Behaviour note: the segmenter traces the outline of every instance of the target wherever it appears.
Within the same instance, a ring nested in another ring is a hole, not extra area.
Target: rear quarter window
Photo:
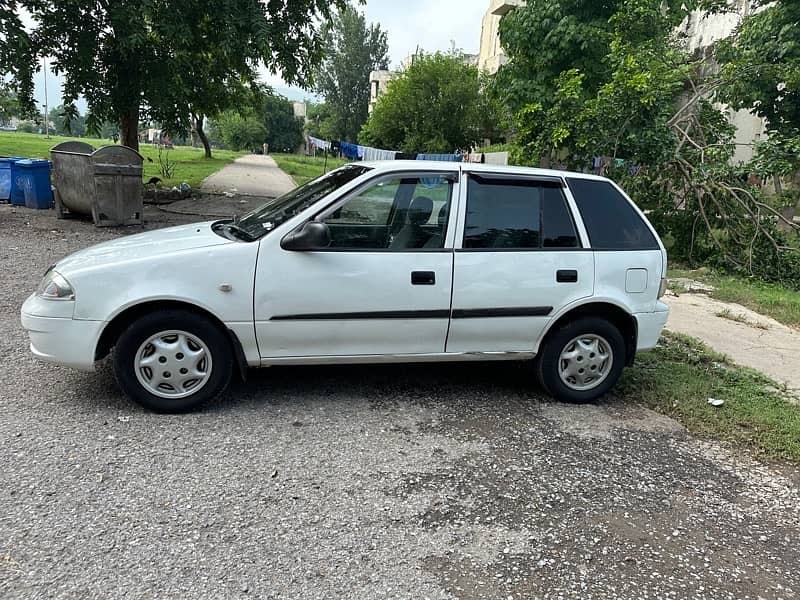
[[[658,242],[647,224],[630,203],[611,183],[606,181],[572,178],[568,178],[567,181],[582,217],[593,249],[600,250],[660,250]]]

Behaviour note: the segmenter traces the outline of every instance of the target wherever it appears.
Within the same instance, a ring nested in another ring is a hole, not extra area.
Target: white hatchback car
[[[248,367],[296,364],[406,362],[535,358],[533,370],[542,386],[559,400],[590,401],[610,390],[638,350],[654,348],[669,313],[662,301],[667,261],[663,245],[644,215],[612,181],[591,175],[535,169],[448,163],[389,161],[346,165],[300,187],[241,218],[181,226],[131,236],[84,249],[61,260],[48,271],[39,288],[22,306],[22,323],[30,335],[32,352],[41,359],[88,371],[114,348],[114,370],[120,386],[129,397],[156,412],[190,410],[222,393],[236,368],[244,375]]]

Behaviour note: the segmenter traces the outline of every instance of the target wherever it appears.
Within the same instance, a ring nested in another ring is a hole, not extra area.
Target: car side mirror
[[[299,251],[305,251],[330,247],[331,241],[331,237],[329,227],[324,223],[317,221],[308,221],[300,227],[296,229],[284,237],[281,242],[281,246],[284,250]]]

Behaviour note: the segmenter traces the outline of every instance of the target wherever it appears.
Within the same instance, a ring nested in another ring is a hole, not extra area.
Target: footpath
[[[275,161],[270,156],[260,155],[247,155],[237,159],[205,179],[200,187],[198,196],[178,201],[159,207],[161,211],[181,215],[188,215],[212,218],[224,218],[244,214],[260,206],[270,199],[276,198],[295,188],[296,184],[292,178],[278,167]]]
[[[671,308],[667,329],[699,339],[716,351],[727,356],[737,364],[755,369],[765,374],[783,386],[800,400],[800,330],[784,325],[773,319],[740,305],[718,301],[703,293],[668,294],[665,300]]]

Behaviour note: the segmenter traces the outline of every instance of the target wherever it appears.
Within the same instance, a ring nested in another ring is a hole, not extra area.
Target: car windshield
[[[235,225],[242,230],[250,237],[254,239],[260,238],[291,218],[308,208],[324,197],[359,177],[371,169],[367,167],[350,164],[325,174],[295,189],[280,197],[270,201],[253,211],[236,220]]]

